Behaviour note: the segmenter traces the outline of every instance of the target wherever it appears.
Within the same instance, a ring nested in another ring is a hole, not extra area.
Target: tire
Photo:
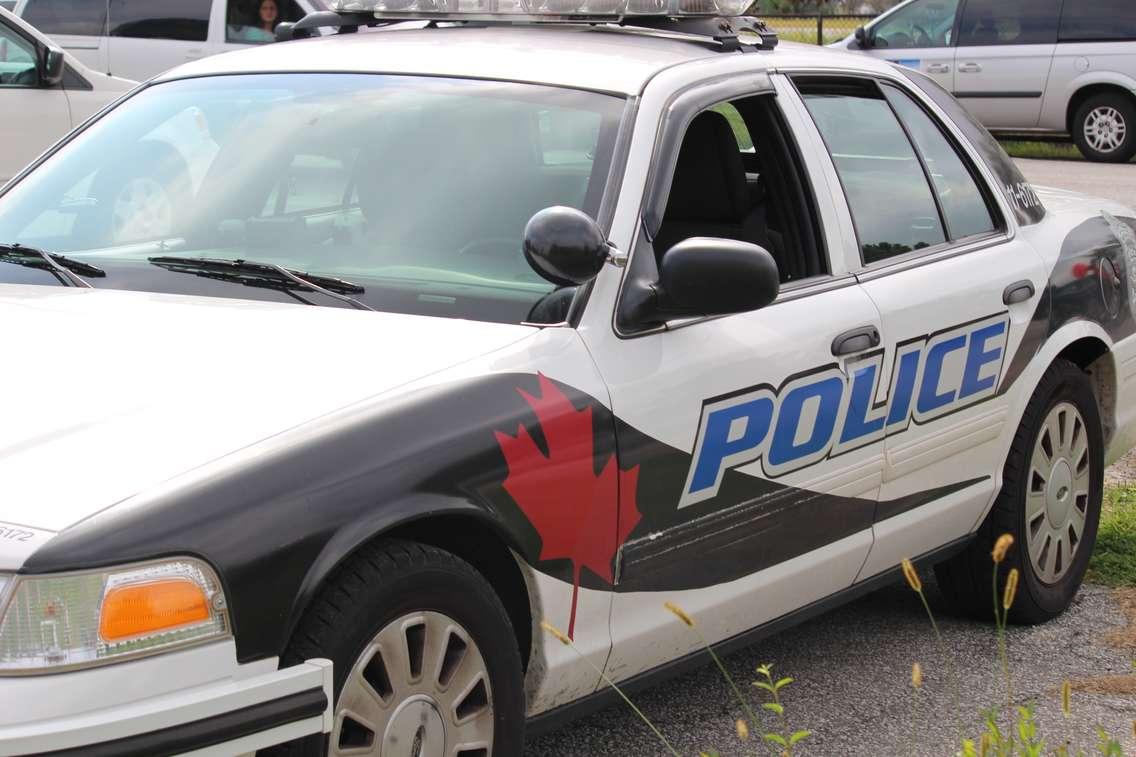
[[[316,657],[330,658],[334,664],[335,716],[331,736],[308,738],[262,751],[264,755],[338,755],[337,745],[346,750],[372,746],[361,753],[379,755],[386,735],[420,742],[422,755],[432,755],[444,729],[446,741],[472,744],[471,737],[481,738],[491,722],[491,751],[474,748],[456,752],[461,757],[480,755],[510,757],[523,752],[524,702],[521,657],[507,612],[488,582],[470,564],[443,550],[411,542],[387,540],[368,545],[337,572],[306,613],[281,659],[282,668]],[[384,650],[396,646],[408,653],[385,664],[386,654],[376,651],[380,643]],[[387,703],[376,708],[374,694],[360,684],[360,675]],[[449,686],[443,694],[434,694],[441,679]],[[415,659],[418,667],[418,684],[405,683],[414,678]],[[438,655],[426,651],[431,639]]]
[[[1076,111],[1073,121],[1073,138],[1079,150],[1086,159],[1097,162],[1128,162],[1136,153],[1136,103],[1130,97],[1117,93],[1103,93],[1088,98]]]
[[[993,546],[1000,534],[1011,533],[1015,541],[999,568],[999,592],[1011,567],[1022,574],[1009,621],[1022,624],[1041,623],[1058,616],[1070,605],[1083,580],[1095,541],[1103,492],[1103,439],[1098,407],[1087,375],[1073,363],[1058,359],[1046,370],[1025,411],[1005,464],[1003,486],[987,518],[966,550],[935,567],[941,590],[950,605],[963,614],[987,620],[993,618]],[[1077,517],[1073,509],[1083,513],[1080,535],[1074,546],[1069,527]],[[1059,561],[1054,534],[1061,534],[1063,527],[1067,554]],[[1066,477],[1059,460],[1074,458]],[[1042,469],[1041,480],[1034,476],[1034,469]],[[1047,537],[1050,541],[1050,551],[1043,549]],[[1076,431],[1079,416],[1082,436]],[[1053,458],[1040,457],[1048,450]],[[1029,496],[1039,490],[1043,496]],[[1060,428],[1051,426],[1055,418]],[[1084,442],[1084,458],[1079,452]],[[1030,535],[1035,535],[1032,549]]]

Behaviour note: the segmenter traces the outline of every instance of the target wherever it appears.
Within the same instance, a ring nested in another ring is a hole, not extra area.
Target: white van
[[[1123,163],[1136,155],[1136,0],[907,0],[835,45],[912,67],[932,77],[949,90],[991,131],[1039,136],[1071,136],[1086,159]]]
[[[298,20],[311,11],[325,9],[322,0],[18,0],[15,12],[88,66],[100,71],[137,80],[145,80],[177,65],[222,52],[274,40],[271,29],[278,23]]]

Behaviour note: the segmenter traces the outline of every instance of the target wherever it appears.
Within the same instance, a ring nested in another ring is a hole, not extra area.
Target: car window
[[[38,73],[36,63],[35,47],[30,42],[6,26],[0,24],[0,88],[35,87],[38,83]]]
[[[120,37],[179,40],[188,41],[203,41],[207,40],[211,0],[110,0],[110,35]]]
[[[977,46],[1031,44],[1053,44],[1057,39],[1059,0],[968,0],[963,11],[959,32],[958,46]]]
[[[890,106],[877,87],[871,82],[800,78],[796,83],[833,159],[851,211],[865,265],[898,255],[943,243],[946,237],[936,204],[919,159]]]
[[[106,33],[106,0],[29,0],[22,12],[22,18],[46,35],[69,35],[100,36]]]
[[[950,47],[959,0],[918,0],[891,14],[872,27],[873,44],[877,47],[892,49]]]
[[[283,22],[294,22],[300,20],[305,14],[294,0],[228,0],[226,16],[226,41],[231,43],[252,44],[262,44],[274,41],[275,26]]]
[[[541,302],[566,293],[536,273],[523,256],[522,231],[535,212],[556,205],[574,206],[594,216],[601,207],[626,100],[611,95],[510,82],[357,74],[258,74],[206,77],[165,82],[142,90],[84,131],[1,198],[0,239],[83,257],[106,271],[100,287],[248,298],[266,290],[160,268],[149,258],[170,255],[257,261],[352,281],[366,290],[358,297],[371,307],[387,311],[513,323],[524,322]]]
[[[974,177],[940,128],[932,119],[911,97],[892,85],[883,85],[883,91],[910,134],[930,174],[946,223],[949,237],[956,239],[991,232],[995,227],[987,202]]]
[[[1131,40],[1136,40],[1136,3],[1131,0],[1065,0],[1061,17],[1058,40],[1062,42]]]

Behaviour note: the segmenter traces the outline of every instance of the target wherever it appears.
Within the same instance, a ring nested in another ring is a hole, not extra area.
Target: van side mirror
[[[730,239],[695,237],[679,242],[665,252],[660,261],[656,305],[660,313],[671,317],[723,315],[757,310],[773,303],[779,292],[780,278],[777,265],[770,253],[758,245]]]
[[[854,37],[857,45],[862,49],[870,49],[873,45],[872,37],[864,26],[859,26],[854,33]]]
[[[543,278],[560,286],[574,286],[582,284],[597,276],[609,257],[610,248],[603,232],[591,217],[577,209],[561,206],[554,206],[537,212],[526,225],[523,240],[523,251],[526,261]]]
[[[53,45],[47,45],[42,48],[39,57],[39,79],[41,87],[53,87],[59,85],[63,78],[65,59],[63,50]]]

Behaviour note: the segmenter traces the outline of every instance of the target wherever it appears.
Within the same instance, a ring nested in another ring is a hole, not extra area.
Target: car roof
[[[744,55],[754,61],[756,69],[777,67],[824,66],[848,70],[877,70],[882,64],[874,59],[813,46],[782,43],[773,51],[721,53],[704,41],[661,34],[574,25],[537,24],[522,26],[399,28],[335,35],[271,44],[207,58],[178,67],[161,76],[159,80],[212,75],[273,72],[347,72],[412,74],[516,81],[633,95],[639,94],[651,78],[664,69],[687,63]]]

